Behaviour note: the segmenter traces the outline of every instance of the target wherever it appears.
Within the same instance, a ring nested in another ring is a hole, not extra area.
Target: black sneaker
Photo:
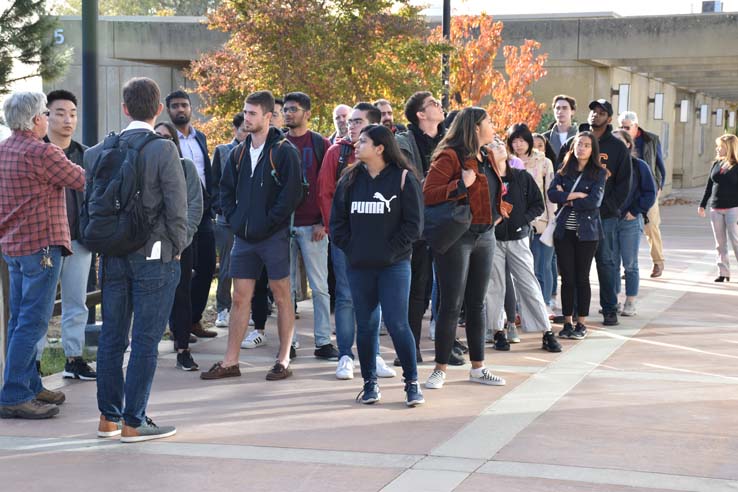
[[[314,352],[314,357],[321,359],[333,361],[337,361],[339,357],[339,353],[337,349],[330,343],[316,348]]]
[[[462,354],[466,354],[469,350],[467,345],[463,344],[459,339],[455,339],[454,344],[454,348],[459,350]]]
[[[603,325],[610,326],[614,326],[619,324],[617,313],[613,312],[611,313],[607,313],[603,314]]]
[[[416,349],[416,363],[423,363],[423,359],[419,349]],[[393,362],[394,367],[401,367],[402,365],[400,360],[399,357],[396,357]]]
[[[379,388],[375,380],[364,381],[364,385],[362,390],[357,396],[355,401],[360,402],[363,404],[372,404],[381,400],[381,394]]]
[[[195,371],[199,370],[199,367],[194,361],[189,350],[186,349],[181,352],[177,354],[177,360],[176,367],[185,371]]]
[[[573,339],[574,329],[571,323],[565,323],[563,329],[557,335],[561,338]]]
[[[580,323],[577,323],[572,336],[571,338],[578,340],[584,339],[585,338],[587,334],[587,330],[586,326]]]
[[[460,366],[466,364],[466,360],[463,356],[462,352],[454,347],[450,356],[448,364],[455,366]]]
[[[97,377],[96,373],[82,357],[74,357],[71,361],[67,360],[62,374],[63,378],[76,379],[87,381],[94,381]]]
[[[561,352],[561,346],[555,337],[554,333],[551,331],[547,331],[543,334],[542,343],[542,349],[554,353]]]
[[[493,338],[494,342],[494,349],[500,351],[510,351],[510,345],[507,339],[506,332],[502,330],[500,331],[496,331]]]
[[[296,349],[294,345],[291,345],[290,348],[289,356],[290,360],[294,359],[297,357],[296,353]]]

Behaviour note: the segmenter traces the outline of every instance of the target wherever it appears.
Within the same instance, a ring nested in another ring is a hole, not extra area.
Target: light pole
[[[97,34],[98,12],[98,1],[82,0],[82,119],[82,140],[85,145],[92,146],[98,142],[98,95],[97,72]]]
[[[448,111],[449,105],[449,78],[450,74],[449,63],[449,56],[447,52],[442,55],[442,104],[444,111]],[[451,9],[450,0],[443,0],[442,29],[443,38],[446,42],[450,42],[450,33]]]

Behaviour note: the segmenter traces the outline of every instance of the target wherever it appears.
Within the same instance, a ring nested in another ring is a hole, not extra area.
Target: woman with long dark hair
[[[716,159],[709,173],[706,188],[698,210],[699,217],[705,217],[705,208],[710,205],[710,217],[718,255],[718,275],[714,282],[730,282],[730,269],[728,247],[728,241],[732,244],[733,251],[738,261],[738,136],[726,134],[716,139]]]
[[[177,131],[170,122],[159,122],[154,129],[157,134],[173,142],[177,148],[185,175],[187,188],[188,217],[187,226],[187,246],[180,255],[180,265],[181,269],[180,280],[176,288],[174,301],[169,321],[170,329],[174,338],[174,347],[177,352],[177,360],[176,367],[185,371],[197,371],[199,367],[192,358],[189,348],[192,324],[191,281],[191,275],[194,256],[192,242],[203,213],[203,201],[202,186],[194,163],[190,160],[182,157]]]
[[[423,188],[425,204],[429,206],[449,201],[467,200],[471,210],[471,227],[446,251],[435,255],[440,294],[440,303],[435,337],[436,367],[425,384],[426,388],[439,389],[443,387],[450,355],[453,348],[458,317],[463,302],[466,310],[466,332],[472,369],[470,375],[470,381],[490,385],[505,385],[504,379],[494,375],[484,365],[484,333],[485,329],[484,302],[491,271],[494,246],[494,225],[508,215],[509,206],[501,203],[502,183],[484,146],[493,142],[495,134],[492,122],[485,110],[478,107],[467,107],[460,112],[432,156],[432,163]]]
[[[558,269],[562,279],[561,293],[562,311],[565,321],[558,337],[574,339],[582,339],[587,335],[586,319],[589,314],[591,291],[589,276],[592,261],[602,234],[602,224],[599,210],[604,194],[605,183],[608,172],[600,163],[598,139],[590,132],[580,132],[576,136],[547,192],[550,200],[560,206],[554,238],[554,245],[558,262]],[[572,319],[575,291],[578,316],[576,327],[572,327]]]
[[[403,369],[407,406],[415,406],[425,402],[417,381],[417,367],[415,342],[408,320],[408,310],[411,275],[410,257],[413,243],[420,238],[423,225],[423,210],[421,188],[413,167],[407,163],[391,131],[382,125],[373,124],[362,129],[355,151],[358,162],[346,170],[338,183],[332,206],[330,228],[332,243],[344,252],[348,261],[347,273],[357,322],[357,348],[364,385],[359,397],[363,404],[379,402],[381,395],[377,384],[376,351],[380,327],[371,321],[378,319],[379,306]]]

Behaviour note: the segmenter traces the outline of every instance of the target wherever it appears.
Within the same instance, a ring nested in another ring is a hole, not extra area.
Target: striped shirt
[[[66,249],[66,254],[71,254],[71,242],[64,188],[67,187],[84,192],[85,174],[83,169],[66,158],[64,151],[54,144],[46,143],[39,139],[30,131],[14,131],[10,137],[0,143],[0,245],[3,253],[9,256],[23,256],[32,254],[48,246],[60,246]]]

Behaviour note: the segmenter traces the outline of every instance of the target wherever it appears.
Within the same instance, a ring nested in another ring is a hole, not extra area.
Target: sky
[[[478,0],[451,0],[452,14],[474,14],[483,11],[494,16],[495,15],[548,14],[596,12],[613,12],[622,16],[655,15],[680,14],[700,13],[702,8],[702,2],[694,0],[621,0],[609,2],[585,2],[581,0],[530,0],[508,1]],[[413,4],[430,5],[429,14],[441,16],[442,12],[443,0],[414,0]],[[738,11],[738,0],[723,0],[723,12],[731,12]]]

